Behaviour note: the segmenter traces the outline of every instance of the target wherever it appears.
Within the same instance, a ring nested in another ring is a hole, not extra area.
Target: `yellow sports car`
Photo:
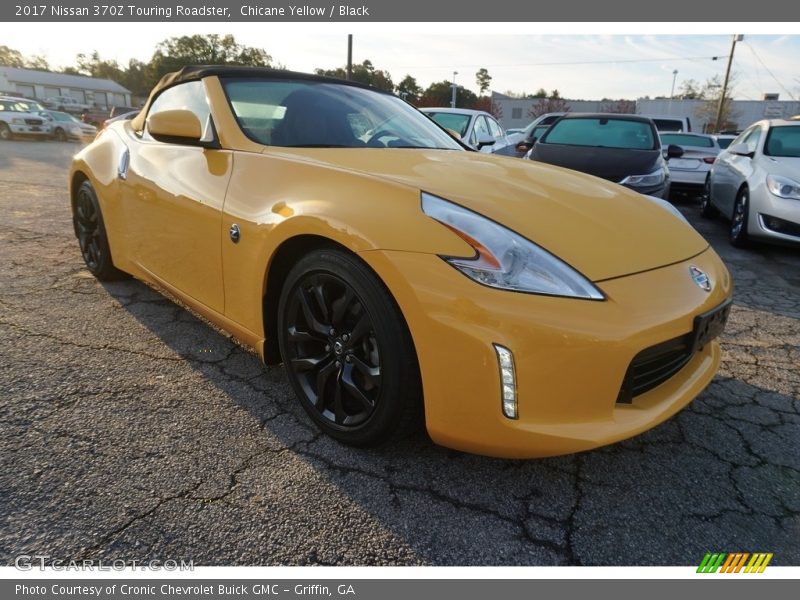
[[[536,457],[581,451],[635,435],[667,419],[693,399],[713,378],[721,357],[716,338],[726,324],[733,284],[720,258],[670,205],[593,177],[542,164],[478,153],[467,149],[421,113],[397,97],[350,82],[283,71],[228,67],[187,67],[162,79],[137,118],[112,124],[74,158],[69,183],[75,230],[87,268],[100,280],[131,275],[162,288],[255,349],[268,364],[282,361],[300,403],[322,430],[348,445],[370,445],[395,438],[424,423],[434,442],[465,451],[504,457]]]

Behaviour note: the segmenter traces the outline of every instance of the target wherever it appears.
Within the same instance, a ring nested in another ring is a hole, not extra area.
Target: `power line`
[[[672,61],[719,60],[728,58],[728,55],[719,55],[715,56],[681,57],[668,57],[644,59],[622,59],[586,61],[550,62],[528,63],[498,64],[482,64],[482,66],[490,68],[525,67],[540,66],[558,66],[581,65],[606,64],[639,63]],[[399,69],[442,69],[459,68],[468,69],[476,67],[477,63],[471,64],[454,65],[452,64],[438,66],[424,65],[401,65],[394,68]]]
[[[778,85],[792,100],[796,100],[793,94],[781,83],[767,66],[761,58],[753,47],[748,43],[744,42],[764,68],[767,72]]]

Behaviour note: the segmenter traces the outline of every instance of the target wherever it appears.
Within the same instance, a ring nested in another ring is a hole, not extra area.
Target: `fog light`
[[[493,344],[497,354],[500,375],[501,387],[501,397],[503,414],[510,419],[518,419],[517,403],[516,381],[513,356],[510,350],[498,344]]]

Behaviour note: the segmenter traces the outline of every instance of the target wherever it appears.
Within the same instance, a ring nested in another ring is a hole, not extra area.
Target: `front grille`
[[[31,118],[25,118],[25,122],[27,125],[36,126],[40,126],[44,123],[41,119]]]
[[[617,403],[628,404],[632,403],[634,397],[644,393],[656,387],[677,373],[689,362],[693,355],[693,335],[690,333],[648,348],[638,353],[631,362],[627,371],[617,399]]]
[[[731,310],[732,299],[728,298],[724,302],[708,312],[695,316],[693,328],[691,332],[645,349],[635,355],[627,370],[616,403],[631,404],[634,397],[653,389],[676,374],[690,361],[694,354],[720,335],[723,331]]]

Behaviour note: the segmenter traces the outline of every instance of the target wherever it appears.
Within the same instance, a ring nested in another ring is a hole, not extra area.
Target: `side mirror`
[[[477,147],[479,150],[486,146],[495,145],[496,141],[491,135],[483,133],[478,135],[477,143]]]
[[[158,112],[148,116],[147,121],[148,132],[157,140],[168,142],[200,142],[202,135],[201,124],[197,116],[189,110],[183,109],[175,109]]]
[[[728,149],[729,152],[737,155],[750,157],[751,159],[754,155],[754,152],[749,151],[747,144],[741,143],[731,145]]]
[[[680,158],[684,153],[684,149],[680,146],[673,144],[669,144],[666,150],[666,158],[669,159],[676,158]]]

